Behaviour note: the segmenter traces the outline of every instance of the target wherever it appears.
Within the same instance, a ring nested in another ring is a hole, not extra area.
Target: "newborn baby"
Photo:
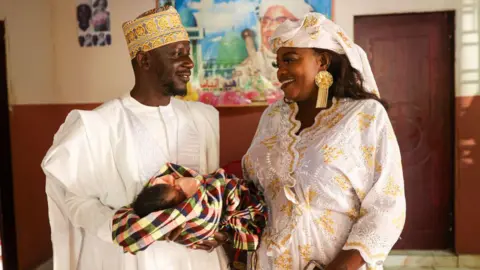
[[[172,175],[166,175],[168,176],[159,177],[154,180],[155,184],[152,186],[147,186],[140,192],[132,206],[135,213],[142,218],[153,212],[175,207],[177,205],[194,195],[198,189],[200,182],[196,179],[192,177],[183,177],[175,179]]]
[[[234,264],[241,265],[241,258],[246,258],[246,254],[257,249],[260,237],[268,219],[268,212],[261,192],[250,182],[225,173],[223,169],[219,169],[211,174],[204,175],[179,165],[168,163],[159,172],[159,174],[148,181],[133,203],[117,210],[114,216],[112,226],[112,235],[113,241],[123,247],[124,251],[133,254],[143,250],[156,241],[165,240],[165,236],[179,226],[183,226],[183,230],[176,239],[176,243],[187,246],[191,246],[200,241],[207,240],[217,232],[221,231],[233,236],[231,245],[235,253]]]

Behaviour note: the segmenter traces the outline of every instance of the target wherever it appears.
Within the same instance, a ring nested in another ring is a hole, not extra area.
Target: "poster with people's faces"
[[[283,97],[277,77],[277,70],[274,66],[277,56],[273,53],[268,41],[277,27],[286,20],[299,20],[307,13],[312,11],[322,13],[331,19],[332,9],[332,0],[176,0],[171,2],[178,11],[191,39],[191,47],[192,57],[195,63],[192,79],[188,86],[186,100],[198,100],[216,106],[241,106],[264,105],[272,103]],[[157,6],[162,5],[167,0],[157,0]]]
[[[94,47],[111,45],[110,18],[110,13],[108,7],[109,3],[108,0],[77,0],[77,5],[76,9],[78,29],[78,42],[81,47]]]

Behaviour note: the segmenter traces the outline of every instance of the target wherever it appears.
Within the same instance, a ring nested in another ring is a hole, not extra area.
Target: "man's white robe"
[[[46,186],[54,256],[54,269],[59,270],[76,269],[80,270],[113,269],[139,270],[148,269],[176,270],[203,269],[226,269],[226,260],[224,251],[220,247],[210,254],[205,251],[188,249],[175,243],[163,241],[157,242],[144,251],[133,255],[123,253],[122,248],[112,243],[111,230],[112,216],[118,208],[131,203],[149,177],[153,176],[166,161],[175,162],[206,173],[214,171],[219,165],[219,121],[218,112],[212,107],[201,103],[180,101],[172,98],[169,106],[157,107],[150,107],[142,105],[128,95],[111,101],[92,111],[75,110],[70,113],[56,134],[52,145],[41,164],[47,177]]]

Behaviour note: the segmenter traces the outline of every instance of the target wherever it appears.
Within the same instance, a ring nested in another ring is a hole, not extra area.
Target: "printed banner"
[[[195,63],[192,79],[188,86],[188,95],[182,99],[191,100],[198,100],[216,106],[245,106],[270,104],[283,97],[276,74],[276,69],[272,65],[276,60],[275,54],[271,50],[268,40],[278,25],[288,19],[297,20],[310,11],[320,12],[331,18],[332,10],[332,0],[176,0],[173,4],[178,11],[192,41],[192,57]],[[157,6],[162,5],[166,0],[157,0]]]
[[[108,0],[77,0],[77,6],[76,10],[77,12],[78,34],[78,40],[81,47],[107,46],[111,44],[110,21],[110,13],[108,7]]]

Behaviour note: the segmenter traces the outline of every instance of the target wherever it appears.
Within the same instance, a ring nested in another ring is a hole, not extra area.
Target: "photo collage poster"
[[[332,0],[176,0],[171,2],[179,13],[183,24],[187,29],[191,40],[192,55],[195,65],[185,100],[198,100],[216,106],[237,106],[266,105],[274,102],[283,96],[276,74],[276,69],[272,64],[276,61],[276,57],[267,41],[278,26],[287,19],[298,20],[311,11],[322,13],[331,19],[332,9]],[[157,0],[157,6],[162,5],[166,0]]]

